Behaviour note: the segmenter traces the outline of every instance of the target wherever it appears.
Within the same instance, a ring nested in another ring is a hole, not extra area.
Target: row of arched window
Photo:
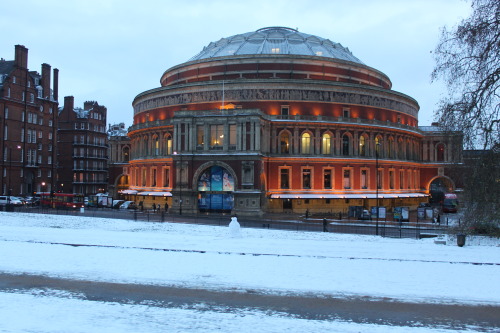
[[[317,140],[310,131],[305,131],[300,134],[298,145],[294,146],[293,135],[287,130],[280,131],[277,153],[282,154],[321,155],[354,156],[367,157],[375,157],[377,153],[379,158],[384,158],[410,160],[420,160],[420,145],[415,139],[389,136],[384,142],[383,135],[378,135],[371,139],[369,135],[365,133],[356,136],[349,132],[343,133],[339,139],[335,139],[333,133],[327,131]]]
[[[173,147],[172,136],[169,132],[161,136],[157,134],[149,135],[145,135],[131,140],[133,148],[132,151],[132,159],[143,157],[160,156],[165,156],[173,154]]]

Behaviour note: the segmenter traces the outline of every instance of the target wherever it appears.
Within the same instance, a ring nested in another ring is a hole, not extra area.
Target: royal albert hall
[[[395,206],[416,207],[420,202],[427,201],[432,182],[454,189],[454,181],[447,174],[447,166],[460,159],[461,151],[453,148],[460,140],[458,135],[443,132],[434,126],[418,126],[419,105],[411,96],[391,90],[392,82],[384,73],[365,64],[339,43],[284,27],[270,27],[221,39],[209,44],[187,62],[170,68],[160,78],[161,86],[141,93],[133,100],[134,122],[128,132],[131,142],[131,159],[125,170],[130,185],[127,193],[145,204],[169,204],[170,211],[175,213],[224,212],[245,215],[258,215],[275,212],[314,213],[347,212],[350,206],[385,206],[389,212]]]

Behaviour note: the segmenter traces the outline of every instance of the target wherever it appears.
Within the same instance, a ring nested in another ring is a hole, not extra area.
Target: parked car
[[[121,204],[120,209],[136,209],[137,207],[134,201],[125,201],[125,202]]]
[[[21,206],[23,202],[16,197],[10,196],[0,196],[0,205],[6,205],[10,203],[11,204],[17,206]]]
[[[20,201],[21,201],[22,205],[25,205],[27,202],[25,198],[21,197],[11,197]]]
[[[361,220],[371,220],[371,215],[369,211],[365,209],[364,209],[361,214],[359,218]]]
[[[112,207],[114,209],[119,209],[121,205],[126,201],[124,200],[113,200]]]

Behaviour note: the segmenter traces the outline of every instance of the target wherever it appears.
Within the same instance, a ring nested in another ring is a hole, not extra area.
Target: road
[[[406,303],[388,299],[380,299],[367,297],[349,298],[337,298],[326,295],[276,295],[262,294],[254,290],[237,291],[223,291],[181,288],[174,286],[144,285],[62,279],[38,275],[18,275],[3,273],[0,277],[0,292],[28,292],[32,289],[48,289],[65,291],[89,301],[112,302],[128,304],[146,304],[157,307],[199,309],[201,303],[206,311],[229,312],[246,309],[316,320],[340,320],[361,323],[379,324],[395,326],[444,328],[456,330],[464,330],[473,326],[476,331],[489,332],[500,332],[500,306],[480,306],[453,304]]]

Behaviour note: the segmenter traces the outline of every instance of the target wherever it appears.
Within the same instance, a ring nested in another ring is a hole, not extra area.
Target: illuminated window
[[[271,51],[272,54],[279,54],[280,52],[280,48],[272,48]]]
[[[362,136],[364,135],[360,136],[359,149],[359,156],[366,156],[366,140],[364,136]]]
[[[159,154],[159,139],[158,137],[154,137],[156,138],[153,140],[155,140],[154,144],[155,144],[154,152],[155,156],[158,156]]]
[[[172,139],[169,135],[167,138],[167,154],[170,155],[172,154]]]
[[[379,157],[380,155],[380,151],[381,141],[379,137],[376,137],[375,140],[375,152]]]
[[[127,162],[131,161],[130,160],[130,156],[129,149],[128,147],[125,147],[122,152],[123,156],[122,154],[122,161]]]
[[[322,138],[322,154],[326,155],[331,154],[331,136],[327,133],[325,133]]]
[[[222,125],[211,125],[210,128],[211,132],[210,133],[210,145],[213,147],[222,147],[224,143],[224,126]]]
[[[283,154],[289,154],[290,150],[290,137],[288,132],[282,132],[280,136],[280,153]]]
[[[301,139],[301,153],[304,154],[310,154],[311,152],[311,137],[309,133],[303,133]]]

